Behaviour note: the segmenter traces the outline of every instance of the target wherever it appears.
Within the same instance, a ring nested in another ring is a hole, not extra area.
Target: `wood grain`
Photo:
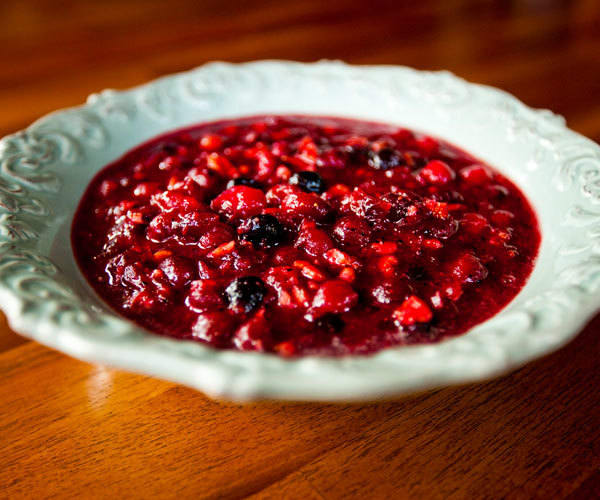
[[[600,351],[600,315],[569,346],[512,374],[486,383],[438,390],[394,401],[367,405],[317,405],[266,403],[242,406],[212,401],[200,394],[176,385],[74,360],[15,335],[3,321],[0,328],[0,498],[106,498],[241,498],[562,498],[577,499],[600,498],[600,373],[596,367]],[[234,2],[219,0],[192,1],[126,0],[79,2],[72,0],[6,0],[0,4],[0,135],[13,132],[53,109],[81,103],[89,93],[108,87],[123,88],[215,59],[238,61],[262,58],[316,59],[341,58],[356,63],[408,64],[423,69],[449,69],[470,80],[500,86],[536,107],[550,108],[566,116],[571,127],[600,142],[600,5],[596,0],[479,1],[445,0],[416,2],[318,0]]]

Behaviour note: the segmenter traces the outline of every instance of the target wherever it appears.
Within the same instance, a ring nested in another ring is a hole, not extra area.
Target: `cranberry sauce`
[[[393,126],[336,118],[285,116],[248,118],[200,125],[151,140],[102,170],[91,182],[76,213],[72,231],[73,248],[80,267],[98,294],[120,313],[156,333],[199,341],[221,348],[275,352],[285,356],[309,354],[334,355],[371,353],[387,346],[433,342],[462,333],[498,312],[519,292],[531,272],[540,242],[537,220],[525,197],[514,184],[485,164],[444,141]]]

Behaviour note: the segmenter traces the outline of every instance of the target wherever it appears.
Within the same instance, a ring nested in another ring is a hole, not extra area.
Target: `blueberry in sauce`
[[[227,183],[226,188],[230,188],[234,186],[238,186],[240,185],[252,187],[252,188],[261,189],[261,184],[257,181],[251,178],[243,177],[238,177],[231,180]]]
[[[285,235],[283,227],[275,216],[267,214],[261,214],[253,217],[245,221],[242,226],[243,231],[240,235],[240,239],[251,243],[256,248],[271,248],[282,243]]]
[[[301,189],[306,192],[311,192],[319,194],[325,190],[325,184],[322,178],[318,173],[309,171],[301,171],[293,174],[289,181],[290,184],[298,186]]]
[[[377,170],[387,170],[392,169],[404,163],[402,158],[398,152],[391,148],[387,147],[377,151],[370,151],[369,154],[368,164],[373,168]]]
[[[267,290],[265,284],[260,278],[253,276],[245,276],[233,280],[225,289],[225,295],[230,309],[238,314],[242,312],[249,313],[260,307],[263,302]]]

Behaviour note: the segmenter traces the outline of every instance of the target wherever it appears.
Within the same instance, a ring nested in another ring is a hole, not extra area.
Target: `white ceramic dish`
[[[327,61],[312,64],[268,61],[237,65],[214,63],[121,93],[109,90],[90,96],[87,105],[54,113],[0,142],[0,301],[12,327],[22,334],[78,358],[157,376],[197,388],[212,396],[238,400],[269,398],[293,400],[372,400],[443,385],[484,379],[507,371],[558,348],[574,336],[600,305],[600,146],[567,129],[562,118],[547,111],[532,110],[502,91],[466,82],[446,72],[433,73],[392,66],[358,67]],[[218,351],[199,344],[155,336],[110,312],[88,286],[74,263],[69,236],[72,215],[87,183],[99,169],[139,143],[168,130],[214,119],[270,113],[303,113],[353,117],[398,124],[442,137],[487,161],[512,178],[526,193],[540,217],[543,239],[536,267],[526,287],[504,311],[462,336],[438,344],[388,349],[369,357],[283,359],[267,354]]]

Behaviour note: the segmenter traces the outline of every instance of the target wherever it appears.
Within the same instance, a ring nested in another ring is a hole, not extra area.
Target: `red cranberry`
[[[229,341],[233,328],[233,320],[227,313],[219,311],[207,312],[199,314],[191,330],[192,337],[217,346],[224,346]]]
[[[210,279],[202,279],[191,282],[189,292],[186,299],[186,303],[192,310],[199,311],[204,311],[220,307],[224,305],[221,293],[221,288],[217,281]]]
[[[488,221],[483,215],[476,213],[469,212],[471,213],[465,213],[460,223],[463,228],[468,232],[472,234],[480,234],[485,230],[488,225]]]
[[[188,211],[189,210],[196,210],[201,208],[202,204],[197,200],[180,192],[174,191],[164,191],[164,192],[156,194],[151,197],[151,204],[156,206],[165,211],[170,211],[176,209]]]
[[[245,218],[260,214],[266,205],[266,201],[264,193],[260,190],[239,184],[224,191],[216,198],[211,202],[211,208],[227,218],[233,219]]]
[[[333,228],[333,234],[337,241],[341,244],[343,248],[354,252],[358,252],[369,245],[371,237],[371,228],[364,220],[354,215],[343,217],[337,221]]]
[[[306,221],[302,225],[296,241],[295,246],[305,251],[309,255],[313,257],[317,257],[322,255],[334,246],[332,240],[325,231],[317,228],[316,224]]]
[[[192,264],[189,260],[182,257],[172,256],[173,257],[168,257],[161,261],[158,267],[165,275],[173,287],[180,289],[192,280],[194,276],[194,269]]]
[[[479,282],[486,278],[488,274],[488,271],[478,258],[469,252],[461,256],[451,264],[451,273],[455,278],[464,283],[474,283]]]
[[[502,228],[507,227],[511,223],[514,218],[514,214],[512,212],[505,210],[495,210],[491,216],[491,221],[497,226]]]
[[[267,191],[266,196],[267,203],[271,206],[280,206],[284,198],[290,194],[299,192],[299,187],[286,184],[277,184]]]
[[[482,165],[472,165],[467,167],[462,168],[459,172],[460,177],[468,184],[472,186],[479,186],[485,184],[489,182],[493,179],[493,175],[489,168]]]
[[[238,328],[233,337],[233,346],[241,350],[254,351],[264,351],[270,346],[271,342],[270,329],[269,324],[264,317],[264,311],[261,311],[245,322]]]
[[[340,280],[331,280],[322,284],[317,291],[313,299],[309,313],[316,318],[328,313],[332,313],[337,314],[349,311],[353,307],[358,303],[358,294],[354,290],[347,282]]]
[[[360,218],[365,218],[369,220],[378,220],[384,217],[391,206],[391,204],[386,201],[369,194],[359,188],[355,188],[351,193],[343,197],[340,204],[340,210],[346,213],[351,212]]]
[[[295,216],[306,217],[318,221],[322,221],[328,218],[331,212],[331,208],[328,203],[315,194],[311,193],[300,192],[298,193],[290,193],[282,201],[281,206],[283,210]]]
[[[401,305],[401,306],[394,311],[393,316],[394,321],[401,326],[408,326],[417,323],[425,323],[430,322],[433,316],[432,312],[425,302],[415,296],[409,296]]]
[[[373,283],[368,290],[370,295],[375,302],[381,304],[390,304],[404,299],[408,294],[412,292],[412,287],[404,280],[395,278],[393,279],[384,279],[380,281],[378,280]]]
[[[456,176],[455,172],[450,167],[447,163],[439,160],[433,160],[420,170],[419,177],[425,182],[432,185],[443,186],[453,181]]]

